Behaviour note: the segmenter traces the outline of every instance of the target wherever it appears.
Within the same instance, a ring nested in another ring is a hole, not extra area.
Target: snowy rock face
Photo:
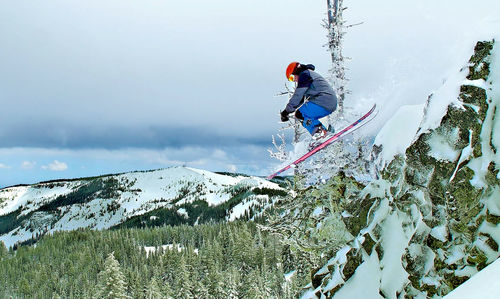
[[[118,226],[128,227],[182,224],[198,224],[209,221],[231,221],[244,217],[251,218],[250,212],[254,209],[263,209],[271,203],[273,197],[287,195],[279,185],[257,177],[214,173],[207,171],[183,167],[174,167],[166,169],[144,172],[137,172],[86,179],[42,183],[30,186],[12,187],[0,190],[0,239],[8,248],[19,242],[35,239],[44,234],[56,231],[67,231],[81,228],[102,229]]]
[[[382,147],[380,178],[364,186],[353,184],[352,179],[345,177],[334,186],[342,191],[329,199],[338,201],[337,206],[330,205],[333,214],[339,214],[351,237],[321,269],[313,273],[313,284],[308,296],[312,298],[322,296],[340,298],[422,298],[445,295],[499,257],[500,231],[500,118],[498,111],[500,100],[499,88],[496,80],[500,79],[499,48],[492,42],[478,42],[468,65],[434,94],[430,96],[419,125],[412,142],[402,149],[387,143],[389,138],[378,138]],[[389,151],[384,154],[384,143]],[[322,221],[322,227],[328,224]],[[386,135],[389,130],[382,130]]]

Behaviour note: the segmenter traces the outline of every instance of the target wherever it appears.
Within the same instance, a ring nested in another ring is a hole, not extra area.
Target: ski
[[[375,110],[377,104],[374,104],[372,108],[364,115],[350,125],[346,127],[323,142],[313,148],[313,149],[285,167],[270,175],[266,178],[269,180],[304,161],[319,151],[351,132],[358,125],[364,120],[368,118]]]

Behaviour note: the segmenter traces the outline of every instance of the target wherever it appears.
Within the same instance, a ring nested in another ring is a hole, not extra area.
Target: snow
[[[429,154],[437,160],[457,163],[450,181],[454,179],[458,166],[467,163],[468,167],[474,171],[474,176],[470,183],[476,187],[487,187],[486,175],[492,162],[500,170],[500,101],[500,74],[499,19],[490,19],[479,22],[484,26],[475,27],[476,31],[466,33],[472,35],[461,41],[456,41],[464,47],[453,57],[455,68],[449,72],[441,87],[437,88],[428,99],[422,98],[419,105],[401,106],[376,135],[374,144],[383,148],[378,158],[383,167],[398,155],[404,155],[408,146],[422,134],[430,132],[439,126],[450,105],[463,110],[465,105],[479,112],[479,106],[464,104],[459,101],[460,85],[468,85],[483,88],[488,92],[489,107],[480,137],[482,156],[477,158],[473,157],[472,137],[467,146],[461,150],[456,150],[454,142],[458,136],[458,130],[450,130],[446,135],[432,134],[427,141],[430,149]],[[494,263],[476,275],[475,267],[465,267],[454,271],[457,276],[474,276],[462,286],[445,298],[500,298],[500,264],[497,251],[492,250],[486,241],[488,236],[500,245],[500,226],[484,222],[478,230],[483,234],[472,244],[455,244],[449,251],[439,250],[431,250],[425,246],[413,245],[407,248],[412,234],[425,235],[430,234],[438,240],[445,241],[449,238],[447,225],[443,224],[430,228],[422,221],[434,213],[431,209],[428,214],[421,215],[418,209],[412,209],[411,219],[407,219],[390,209],[390,183],[382,179],[372,180],[359,196],[381,198],[379,202],[375,202],[368,213],[368,226],[359,234],[370,234],[375,241],[380,241],[384,254],[379,260],[375,251],[369,256],[363,256],[363,262],[352,276],[335,295],[334,298],[381,298],[381,293],[388,298],[395,298],[406,285],[408,274],[402,264],[401,260],[404,254],[421,257],[424,264],[421,282],[427,285],[442,286],[441,278],[434,274],[434,261],[438,258],[450,265],[457,264],[466,257],[466,246],[476,246],[487,255],[488,261]],[[496,41],[490,67],[491,74],[489,80],[467,80],[468,68],[467,62],[477,41],[490,40],[494,37]],[[489,188],[490,193],[481,201],[490,214],[500,216],[500,187]],[[323,290],[329,290],[342,283],[336,275],[338,269],[337,264],[341,255],[339,251],[336,257],[328,262],[331,274],[327,285]],[[392,94],[383,95],[379,98],[375,99],[377,103],[387,103]],[[425,205],[427,201],[422,194],[413,193]],[[482,272],[487,272],[485,281],[481,281]],[[458,291],[461,287],[467,291]],[[491,144],[496,150],[491,151]]]
[[[154,246],[147,246],[143,247],[146,253],[146,257],[149,257],[150,254],[154,254],[155,253],[159,250],[161,249],[164,253],[167,250],[173,250],[177,249],[178,252],[181,252],[186,249],[182,246],[177,244],[178,245],[170,244],[166,244],[168,245]],[[194,249],[194,253],[197,254],[198,254],[199,250],[198,249]]]
[[[455,245],[451,250],[451,255],[449,255],[445,261],[448,265],[454,264],[459,261],[465,257],[464,251],[465,249],[465,245]]]
[[[344,264],[347,260],[347,254],[351,248],[349,247],[351,246],[345,246],[340,249],[337,252],[334,258],[333,258],[326,264],[328,265],[332,265],[336,263]]]
[[[389,200],[385,198],[385,199],[381,200],[380,204],[374,209],[375,206],[375,205],[370,208],[369,215],[373,213],[373,218],[368,227],[361,230],[360,233],[362,234],[369,233],[373,240],[377,240],[376,236],[372,234],[373,229],[381,222],[386,218],[390,211]],[[373,211],[371,210],[373,209],[375,210]]]
[[[420,120],[423,118],[424,106],[423,104],[419,105],[408,105],[400,107],[393,117],[387,121],[375,138],[374,144],[378,146],[383,145],[381,156],[384,164],[393,159],[396,155],[400,154],[404,155],[406,149],[412,142],[418,129]]]
[[[382,224],[382,244],[384,252],[382,260],[380,261],[381,271],[381,276],[380,287],[387,298],[397,298],[397,293],[403,290],[408,278],[408,274],[405,270],[402,264],[402,258],[409,243],[409,239],[406,235],[403,229],[401,216],[396,212],[392,212]]]
[[[446,226],[442,225],[443,226],[437,226],[433,228],[432,229],[430,233],[432,237],[443,242],[446,242],[447,240],[447,236],[448,234]]]
[[[495,225],[486,221],[484,222],[483,222],[479,228],[479,232],[490,236],[496,243],[496,244],[500,244],[500,224]],[[493,253],[495,254],[488,256],[489,258],[488,262],[492,262],[492,261],[497,259],[499,255],[497,253]]]
[[[500,197],[500,190],[496,185],[492,192],[486,199],[486,206],[490,214],[497,216],[500,216],[500,201],[498,200]]]
[[[374,144],[379,146],[382,145],[381,159],[384,165],[393,159],[398,154],[404,155],[407,148],[412,142],[422,134],[438,127],[443,117],[446,113],[449,105],[463,106],[458,99],[460,91],[460,86],[465,83],[470,85],[483,87],[487,84],[482,80],[469,81],[465,79],[468,72],[468,68],[462,68],[461,70],[452,72],[442,86],[433,93],[425,104],[401,106],[395,114],[389,119],[378,133],[375,139]],[[446,140],[441,140],[436,137],[431,142],[432,156],[439,160],[445,160],[454,161],[459,155]],[[456,63],[461,66],[464,60]],[[493,64],[491,69],[494,69]],[[500,140],[500,134],[498,134]]]
[[[243,216],[246,211],[250,209],[251,206],[254,205],[258,203],[256,199],[251,199],[253,200],[247,200],[236,205],[230,212],[228,219],[229,221],[233,221]]]
[[[16,210],[21,206],[26,203],[29,197],[23,197],[29,189],[29,187],[23,187],[13,187],[1,190],[0,191],[0,215],[8,214]],[[16,200],[10,200],[12,199],[18,199]]]
[[[458,139],[459,130],[457,128],[450,132],[446,135],[440,134],[432,134],[429,139],[428,143],[430,147],[429,155],[439,161],[447,161],[452,162],[456,161],[460,153],[460,152],[454,149],[454,144],[450,143]]]
[[[486,114],[486,118],[483,124],[480,136],[481,144],[482,156],[472,160],[467,166],[474,171],[474,177],[471,181],[471,184],[476,187],[483,187],[487,186],[487,182],[485,180],[486,173],[491,162],[495,162],[496,165],[500,165],[500,154],[498,150],[496,152],[491,149],[490,142],[496,149],[500,148],[500,118],[497,111],[500,106],[500,88],[498,83],[500,79],[500,56],[499,52],[498,39],[496,39],[496,44],[493,49],[491,58],[490,71],[490,77],[488,82],[473,82],[469,81],[472,85],[485,88],[490,103]]]
[[[469,144],[464,148],[462,150],[460,154],[460,157],[457,163],[456,162],[456,167],[454,172],[450,179],[450,183],[453,180],[458,170],[460,165],[464,162],[469,159],[473,152],[472,144],[472,140],[473,132],[471,131],[469,131]]]
[[[433,286],[438,287],[440,284],[439,280],[437,278],[433,277],[424,277],[421,279],[421,283],[425,285]]]
[[[67,194],[72,191],[73,184],[69,183],[64,186],[48,187],[49,184],[41,184],[31,187],[27,186],[17,187],[13,187],[0,190],[0,215],[4,215],[15,211],[21,207],[24,208],[21,215],[25,215],[35,210],[44,203],[55,199],[59,196]],[[29,204],[34,198],[38,198],[37,203]]]
[[[295,275],[296,271],[297,270],[294,270],[288,273],[284,274],[285,281],[290,282],[294,275]]]
[[[333,289],[337,286],[344,282],[344,278],[343,280],[342,275],[340,272],[339,268],[337,267],[334,272],[334,273],[326,286],[325,285],[324,291],[327,292]]]
[[[312,211],[311,217],[316,218],[314,217],[319,217],[323,212],[323,208],[321,207],[316,207],[313,212]]]
[[[494,101],[496,107],[498,107],[500,103],[500,87],[498,83],[500,80],[500,50],[498,44],[500,39],[496,39],[496,46],[493,51],[492,56],[492,61],[490,66],[491,74],[490,73],[491,82],[496,82],[491,87],[491,89],[487,89],[488,96]],[[500,148],[500,119],[497,112],[494,122],[494,130],[492,136],[492,143],[497,149]],[[497,154],[495,161],[500,163],[500,154]]]
[[[455,275],[461,277],[470,277],[474,275],[478,272],[475,266],[467,266],[462,269],[459,269],[455,270]]]
[[[181,208],[177,210],[177,213],[181,216],[187,219],[188,218],[189,218],[188,212],[185,210],[187,209]]]
[[[48,232],[73,230],[79,228],[106,229],[118,224],[133,216],[141,215],[153,210],[164,207],[171,209],[174,205],[174,200],[178,200],[175,205],[191,202],[197,200],[204,200],[211,206],[218,205],[227,201],[233,196],[232,189],[240,187],[280,189],[279,185],[258,177],[234,176],[218,174],[207,171],[184,167],[173,167],[153,171],[128,173],[102,178],[104,180],[115,178],[121,186],[126,186],[127,191],[119,193],[117,197],[108,199],[98,198],[85,203],[59,207],[60,217],[52,226]],[[0,190],[0,216],[17,210],[22,206],[22,214],[27,214],[36,210],[42,205],[54,200],[59,196],[67,194],[87,183],[86,181],[72,181],[53,184],[41,184],[30,186],[13,187]],[[0,240],[10,247],[17,242],[29,239],[36,233],[42,233],[41,229],[36,229],[32,232],[24,229],[17,229],[0,236]],[[260,195],[247,198],[246,202],[240,203],[231,211],[230,220],[234,220],[242,216],[252,205],[270,198],[266,195]],[[184,217],[189,216],[186,210],[179,207],[178,213]],[[111,214],[108,210],[108,204],[117,207]],[[39,217],[37,221],[44,221],[45,217]]]
[[[442,298],[444,299],[456,299],[471,298],[492,299],[496,299],[500,298],[500,259],[497,260],[473,276],[468,280],[447,295]]]
[[[378,298],[383,298],[379,293],[379,287],[381,278],[381,274],[378,256],[375,250],[369,257],[365,258],[365,261],[359,266],[354,274],[337,293],[336,292],[333,298],[336,299],[367,298],[373,299]]]

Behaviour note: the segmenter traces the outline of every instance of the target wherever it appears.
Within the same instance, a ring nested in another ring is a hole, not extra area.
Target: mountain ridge
[[[16,186],[0,189],[0,240],[10,247],[17,243],[35,239],[44,234],[60,230],[72,230],[80,228],[105,229],[124,224],[127,220],[145,215],[156,210],[163,210],[147,219],[138,221],[135,225],[160,225],[180,223],[196,224],[209,221],[232,221],[249,215],[253,206],[265,206],[271,198],[287,193],[276,183],[270,182],[260,177],[237,174],[220,174],[204,170],[179,166],[154,170],[123,173],[76,179],[55,180],[24,186]],[[172,219],[158,219],[161,215]]]

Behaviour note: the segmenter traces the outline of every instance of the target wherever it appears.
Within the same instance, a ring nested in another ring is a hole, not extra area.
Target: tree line
[[[71,232],[60,232],[45,236],[34,246],[19,246],[16,251],[8,250],[0,241],[0,298],[277,298],[296,298],[300,295],[301,287],[308,283],[308,263],[288,247],[281,244],[277,237],[259,230],[254,223],[236,222],[192,226],[184,225],[172,227],[121,229],[104,231],[79,230]],[[145,246],[158,247],[156,251],[146,253]],[[170,245],[166,250],[160,245]],[[297,265],[302,265],[303,269],[296,269]]]

